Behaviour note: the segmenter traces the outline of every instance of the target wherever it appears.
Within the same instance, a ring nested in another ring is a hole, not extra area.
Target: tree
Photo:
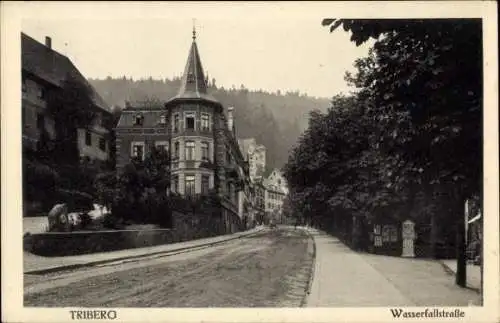
[[[97,200],[100,205],[105,206],[108,211],[110,210],[114,202],[115,197],[115,193],[117,181],[115,172],[108,172],[104,173],[101,173],[96,176],[94,180],[94,184],[95,192]]]
[[[164,225],[168,225],[170,216],[168,202],[166,198],[170,183],[169,157],[167,152],[158,148],[151,147],[150,152],[143,161],[134,158],[124,169],[118,178],[116,202],[113,208],[117,216],[126,219],[144,222],[156,223]]]
[[[49,92],[47,102],[48,112],[54,120],[56,136],[55,148],[57,155],[57,159],[61,162],[66,162],[73,163],[77,162],[79,157],[77,141],[78,137],[77,128],[89,128],[96,115],[92,98],[92,90],[88,84],[73,75],[68,73],[65,79],[62,81],[61,88],[57,90],[53,90]]]
[[[430,190],[444,190],[451,193],[441,203],[447,204],[456,221],[457,243],[457,284],[465,287],[465,259],[463,205],[465,199],[480,190],[482,157],[481,153],[482,131],[481,125],[482,109],[482,42],[481,21],[477,19],[389,20],[371,20],[323,19],[323,25],[330,26],[331,33],[340,26],[352,33],[351,40],[359,45],[371,38],[375,39],[371,57],[357,61],[358,74],[346,76],[361,90],[360,95],[367,100],[368,112],[377,121],[376,137],[377,143],[386,155],[392,155],[390,183],[400,189],[410,189],[416,185],[423,185]]]

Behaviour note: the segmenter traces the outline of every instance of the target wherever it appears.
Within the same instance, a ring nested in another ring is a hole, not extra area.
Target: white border
[[[485,296],[484,307],[464,308],[466,315],[465,322],[500,322],[498,308],[499,264],[498,259],[499,223],[498,122],[498,83],[497,4],[492,1],[450,1],[408,2],[286,2],[220,3],[209,2],[197,3],[119,2],[83,3],[53,2],[23,3],[1,2],[1,75],[2,187],[2,321],[11,322],[70,322],[69,308],[47,309],[23,308],[22,244],[21,181],[21,166],[20,92],[20,24],[22,19],[44,17],[72,19],[109,19],[108,13],[112,11],[113,19],[130,19],[143,17],[169,19],[177,19],[181,16],[191,19],[197,9],[216,17],[229,17],[236,20],[238,15],[252,16],[267,23],[279,23],[279,12],[304,17],[318,17],[318,25],[324,17],[333,16],[347,18],[483,18],[485,90],[484,137],[484,158],[485,240],[484,292]],[[130,322],[236,322],[331,322],[335,321],[356,322],[366,321],[383,322],[394,320],[388,308],[361,308],[248,309],[119,309],[117,321]],[[181,8],[181,12],[169,13],[168,7]],[[325,13],[318,16],[318,9]],[[417,310],[422,308],[405,308]]]

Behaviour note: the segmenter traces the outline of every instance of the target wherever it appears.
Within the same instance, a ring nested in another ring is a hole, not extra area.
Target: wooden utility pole
[[[456,226],[456,253],[457,263],[456,280],[456,284],[462,287],[466,287],[466,276],[467,278],[466,269],[466,247],[465,226],[466,221],[464,220],[465,216],[463,212],[463,199],[459,199],[456,203],[461,206],[460,211],[457,217]]]

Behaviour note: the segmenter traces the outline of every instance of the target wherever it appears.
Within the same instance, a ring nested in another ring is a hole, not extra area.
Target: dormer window
[[[187,78],[187,83],[193,83],[195,82],[195,78],[193,73],[189,72],[191,73],[188,73]]]
[[[166,124],[166,115],[161,115],[160,117],[159,124],[164,125]]]
[[[142,114],[136,114],[134,117],[134,125],[137,125],[142,126],[143,124],[144,116],[143,118]]]

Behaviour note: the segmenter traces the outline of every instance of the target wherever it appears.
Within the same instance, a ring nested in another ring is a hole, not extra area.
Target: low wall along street
[[[194,238],[186,235],[182,236],[174,230],[166,229],[159,229],[155,230],[121,230],[99,231],[59,232],[44,233],[29,235],[24,238],[24,249],[34,254],[45,256],[63,256],[120,250],[180,242]]]
[[[220,221],[216,217],[205,215],[194,216],[177,214],[174,221],[174,229],[117,230],[95,231],[51,232],[25,235],[23,242],[23,246],[24,250],[37,255],[46,256],[64,256],[85,254],[121,250],[175,243],[180,242],[216,236],[239,231],[242,229],[232,223],[228,223],[224,224],[224,220]]]

